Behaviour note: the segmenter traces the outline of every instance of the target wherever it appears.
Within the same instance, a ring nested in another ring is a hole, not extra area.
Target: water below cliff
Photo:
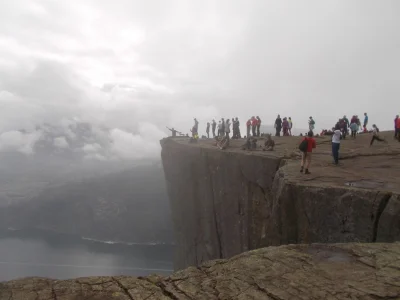
[[[90,276],[117,275],[146,275],[155,273],[163,275],[171,273],[173,269],[173,246],[162,244],[127,244],[95,241],[88,239],[38,231],[9,231],[0,231],[0,281],[33,276],[61,279]]]

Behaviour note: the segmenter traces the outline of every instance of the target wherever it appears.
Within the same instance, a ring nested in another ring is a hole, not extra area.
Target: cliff
[[[277,300],[294,299],[400,299],[399,271],[400,267],[400,243],[384,244],[358,244],[336,244],[293,245],[264,248],[245,253],[228,260],[211,261],[198,267],[191,267],[165,278],[157,276],[143,277],[94,277],[60,281],[41,278],[30,278],[0,283],[0,300],[75,300],[82,299],[103,300],[107,299],[148,300],[187,300],[202,299],[206,300],[227,299],[231,300],[238,299],[273,299]]]
[[[400,143],[394,140],[392,132],[381,133],[390,143],[377,143],[369,147],[370,134],[359,134],[356,140],[342,140],[340,155],[341,166],[332,165],[330,136],[317,138],[317,148],[313,154],[310,176],[299,173],[300,155],[298,148],[300,137],[275,137],[276,146],[275,151],[262,151],[260,147],[253,151],[242,150],[243,140],[233,141],[227,150],[217,150],[213,140],[201,140],[196,144],[189,144],[186,138],[168,138],[161,141],[163,164],[171,206],[177,244],[175,266],[179,269],[213,259],[228,258],[246,251],[272,245],[308,243],[367,242],[391,242],[400,240],[400,186],[397,181],[400,176]],[[258,144],[264,144],[261,138]]]

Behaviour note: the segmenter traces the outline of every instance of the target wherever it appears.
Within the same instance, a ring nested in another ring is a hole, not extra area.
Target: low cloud
[[[28,155],[34,154],[34,147],[36,142],[40,139],[41,135],[41,131],[36,131],[32,133],[25,133],[18,131],[8,131],[0,134],[0,151],[5,152],[9,152],[14,151],[22,153]]]
[[[246,120],[253,115],[260,115],[264,125],[272,125],[277,114],[291,116],[297,128],[307,128],[307,118],[311,115],[316,119],[317,129],[330,128],[340,116],[369,112],[371,124],[376,122],[380,128],[392,129],[392,117],[399,112],[388,109],[396,106],[400,95],[397,77],[399,63],[400,41],[398,36],[400,1],[331,1],[325,2],[310,0],[300,2],[256,0],[250,5],[246,2],[224,0],[192,2],[182,0],[160,1],[121,0],[116,3],[105,0],[71,1],[63,3],[39,0],[13,0],[0,11],[0,151],[16,151],[28,154],[34,153],[36,141],[50,139],[57,149],[80,149],[87,159],[138,159],[159,157],[160,148],[159,139],[168,134],[167,125],[188,134],[195,116],[200,122],[200,134],[205,134],[205,123],[213,119],[239,117],[243,131]],[[76,131],[76,125],[91,124],[90,137],[86,136],[83,127]],[[57,132],[42,130],[45,124],[57,128]]]

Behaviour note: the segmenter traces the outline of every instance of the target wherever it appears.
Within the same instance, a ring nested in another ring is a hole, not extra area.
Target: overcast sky
[[[236,0],[206,0],[198,1],[176,0],[70,0],[66,1],[46,0],[0,0],[0,148],[12,131],[23,128],[33,130],[37,124],[47,122],[54,124],[74,119],[85,121],[115,129],[115,138],[124,140],[125,145],[147,155],[142,143],[153,149],[149,155],[156,155],[159,150],[159,139],[167,133],[165,126],[174,127],[187,133],[195,116],[200,120],[200,132],[204,131],[205,122],[214,118],[238,116],[243,124],[250,115],[259,115],[265,124],[273,124],[276,115],[291,116],[296,127],[306,128],[309,115],[315,118],[318,129],[331,127],[339,116],[369,113],[370,122],[392,130],[393,118],[399,112],[400,86],[400,0],[338,0],[275,0],[244,1]]]

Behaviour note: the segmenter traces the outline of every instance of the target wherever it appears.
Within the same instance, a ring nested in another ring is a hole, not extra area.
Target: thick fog
[[[307,128],[307,119],[311,115],[315,118],[317,129],[332,127],[338,117],[369,112],[370,124],[375,123],[382,128],[392,129],[393,118],[398,113],[400,54],[400,2],[396,0],[378,1],[363,0],[247,1],[128,0],[79,0],[62,1],[40,0],[2,1],[0,12],[0,151],[16,151],[29,155],[36,151],[34,145],[51,129],[54,147],[58,149],[68,149],[74,141],[74,129],[78,123],[90,123],[96,138],[80,146],[86,157],[100,160],[115,159],[135,159],[159,157],[159,139],[168,134],[165,125],[188,133],[194,117],[200,120],[200,133],[204,133],[205,123],[213,118],[238,116],[243,124],[251,115],[259,115],[265,125],[273,124],[276,115],[291,116],[296,127]]]

